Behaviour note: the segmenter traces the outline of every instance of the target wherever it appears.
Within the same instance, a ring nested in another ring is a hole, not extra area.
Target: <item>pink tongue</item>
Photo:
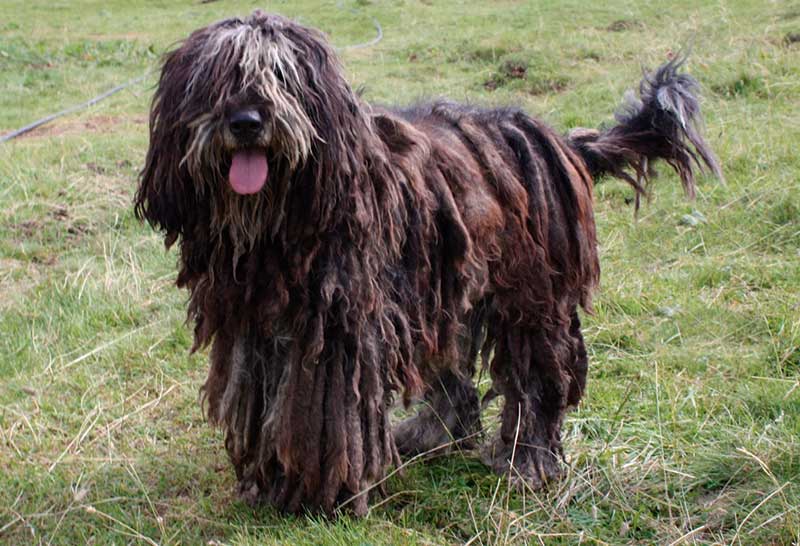
[[[268,172],[267,161],[263,150],[258,150],[252,149],[248,150],[237,151],[233,156],[229,174],[229,181],[234,191],[240,194],[252,194],[257,192],[263,187],[267,180]]]

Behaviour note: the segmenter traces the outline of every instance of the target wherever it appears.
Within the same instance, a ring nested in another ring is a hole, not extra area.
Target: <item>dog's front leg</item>
[[[253,333],[240,337],[217,336],[211,355],[211,370],[204,389],[211,421],[222,426],[226,433],[225,445],[236,472],[240,497],[251,504],[269,503],[283,511],[319,510],[330,513],[342,505],[358,515],[366,514],[370,493],[383,479],[389,466],[398,460],[389,423],[390,379],[380,348],[377,325],[367,324],[360,331],[348,331],[317,316],[311,320],[304,335],[286,336],[284,343]]]

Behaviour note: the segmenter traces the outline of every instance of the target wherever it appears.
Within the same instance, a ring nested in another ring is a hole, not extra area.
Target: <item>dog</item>
[[[179,245],[178,287],[189,289],[188,316],[195,326],[193,351],[210,346],[210,371],[201,392],[209,421],[222,427],[241,496],[250,503],[266,502],[290,513],[305,510],[333,513],[340,507],[365,515],[370,495],[380,490],[389,469],[404,457],[445,447],[476,448],[482,439],[479,395],[472,381],[479,357],[491,373],[491,395],[504,397],[499,430],[480,447],[483,458],[492,469],[534,489],[561,475],[561,425],[567,411],[578,404],[585,391],[588,362],[578,310],[588,310],[600,276],[593,206],[593,181],[605,173],[625,179],[641,194],[653,161],[663,159],[674,168],[691,196],[698,167],[721,176],[718,163],[698,128],[700,119],[696,81],[679,71],[683,60],[675,58],[644,78],[638,98],[630,96],[613,127],[603,130],[576,129],[564,137],[516,107],[487,109],[439,100],[398,109],[369,105],[347,84],[338,58],[322,33],[282,17],[257,11],[245,18],[227,19],[198,30],[166,56],[151,108],[149,148],[135,197],[135,214],[163,233],[166,246]],[[406,405],[423,397],[423,410],[392,428],[389,408],[401,397]]]

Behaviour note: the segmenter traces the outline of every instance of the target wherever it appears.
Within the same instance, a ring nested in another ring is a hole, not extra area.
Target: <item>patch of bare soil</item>
[[[118,127],[132,123],[136,125],[142,125],[147,123],[146,117],[142,116],[135,116],[131,117],[125,116],[98,115],[82,119],[67,119],[69,118],[58,119],[34,129],[17,137],[18,139],[37,138],[44,138],[71,134],[105,132],[103,133],[112,132]],[[2,131],[3,134],[9,133],[12,129]]]
[[[44,218],[27,220],[9,225],[11,232],[15,234],[17,241],[21,242],[27,240],[38,240],[44,243],[55,242],[62,237],[71,244],[79,240],[90,231],[90,227],[86,222],[72,218],[67,207],[60,205],[54,205],[46,214]],[[44,260],[45,265],[50,265],[56,261]],[[55,230],[52,226],[58,226]]]
[[[622,32],[632,30],[639,30],[644,28],[644,24],[640,21],[633,19],[622,19],[612,22],[605,30],[612,32]]]

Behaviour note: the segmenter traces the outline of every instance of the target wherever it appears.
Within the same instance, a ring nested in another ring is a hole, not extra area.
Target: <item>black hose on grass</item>
[[[5,142],[20,136],[32,130],[58,118],[72,113],[85,108],[88,108],[109,97],[127,88],[140,82],[150,73],[149,69],[146,73],[125,83],[108,90],[101,94],[85,102],[65,109],[40,119],[23,127],[0,136],[0,143]]]
[[[376,31],[376,36],[372,40],[363,43],[345,46],[336,49],[342,50],[361,49],[371,47],[375,45],[381,41],[383,37],[383,32],[382,27],[377,19],[373,17],[370,17]]]
[[[40,119],[20,128],[0,136],[0,144],[18,137],[32,130],[48,123],[58,118],[86,108],[90,108],[101,101],[119,92],[144,80],[149,75],[150,69],[140,76],[130,80],[123,84],[117,86],[85,102],[65,109]],[[376,36],[372,39],[366,42],[337,48],[341,51],[356,49],[362,49],[374,46],[383,39],[383,31],[382,27],[376,18],[370,17],[375,28],[376,32]],[[356,14],[360,11],[353,8],[351,11]]]
[[[376,36],[372,39],[366,42],[342,47],[336,49],[342,51],[354,49],[362,49],[374,46],[383,39],[383,30],[378,20],[374,17],[370,16],[370,18],[376,31]],[[357,15],[361,13],[360,9],[354,8],[350,8],[350,12]],[[343,3],[341,1],[336,4],[340,9],[344,9]]]

